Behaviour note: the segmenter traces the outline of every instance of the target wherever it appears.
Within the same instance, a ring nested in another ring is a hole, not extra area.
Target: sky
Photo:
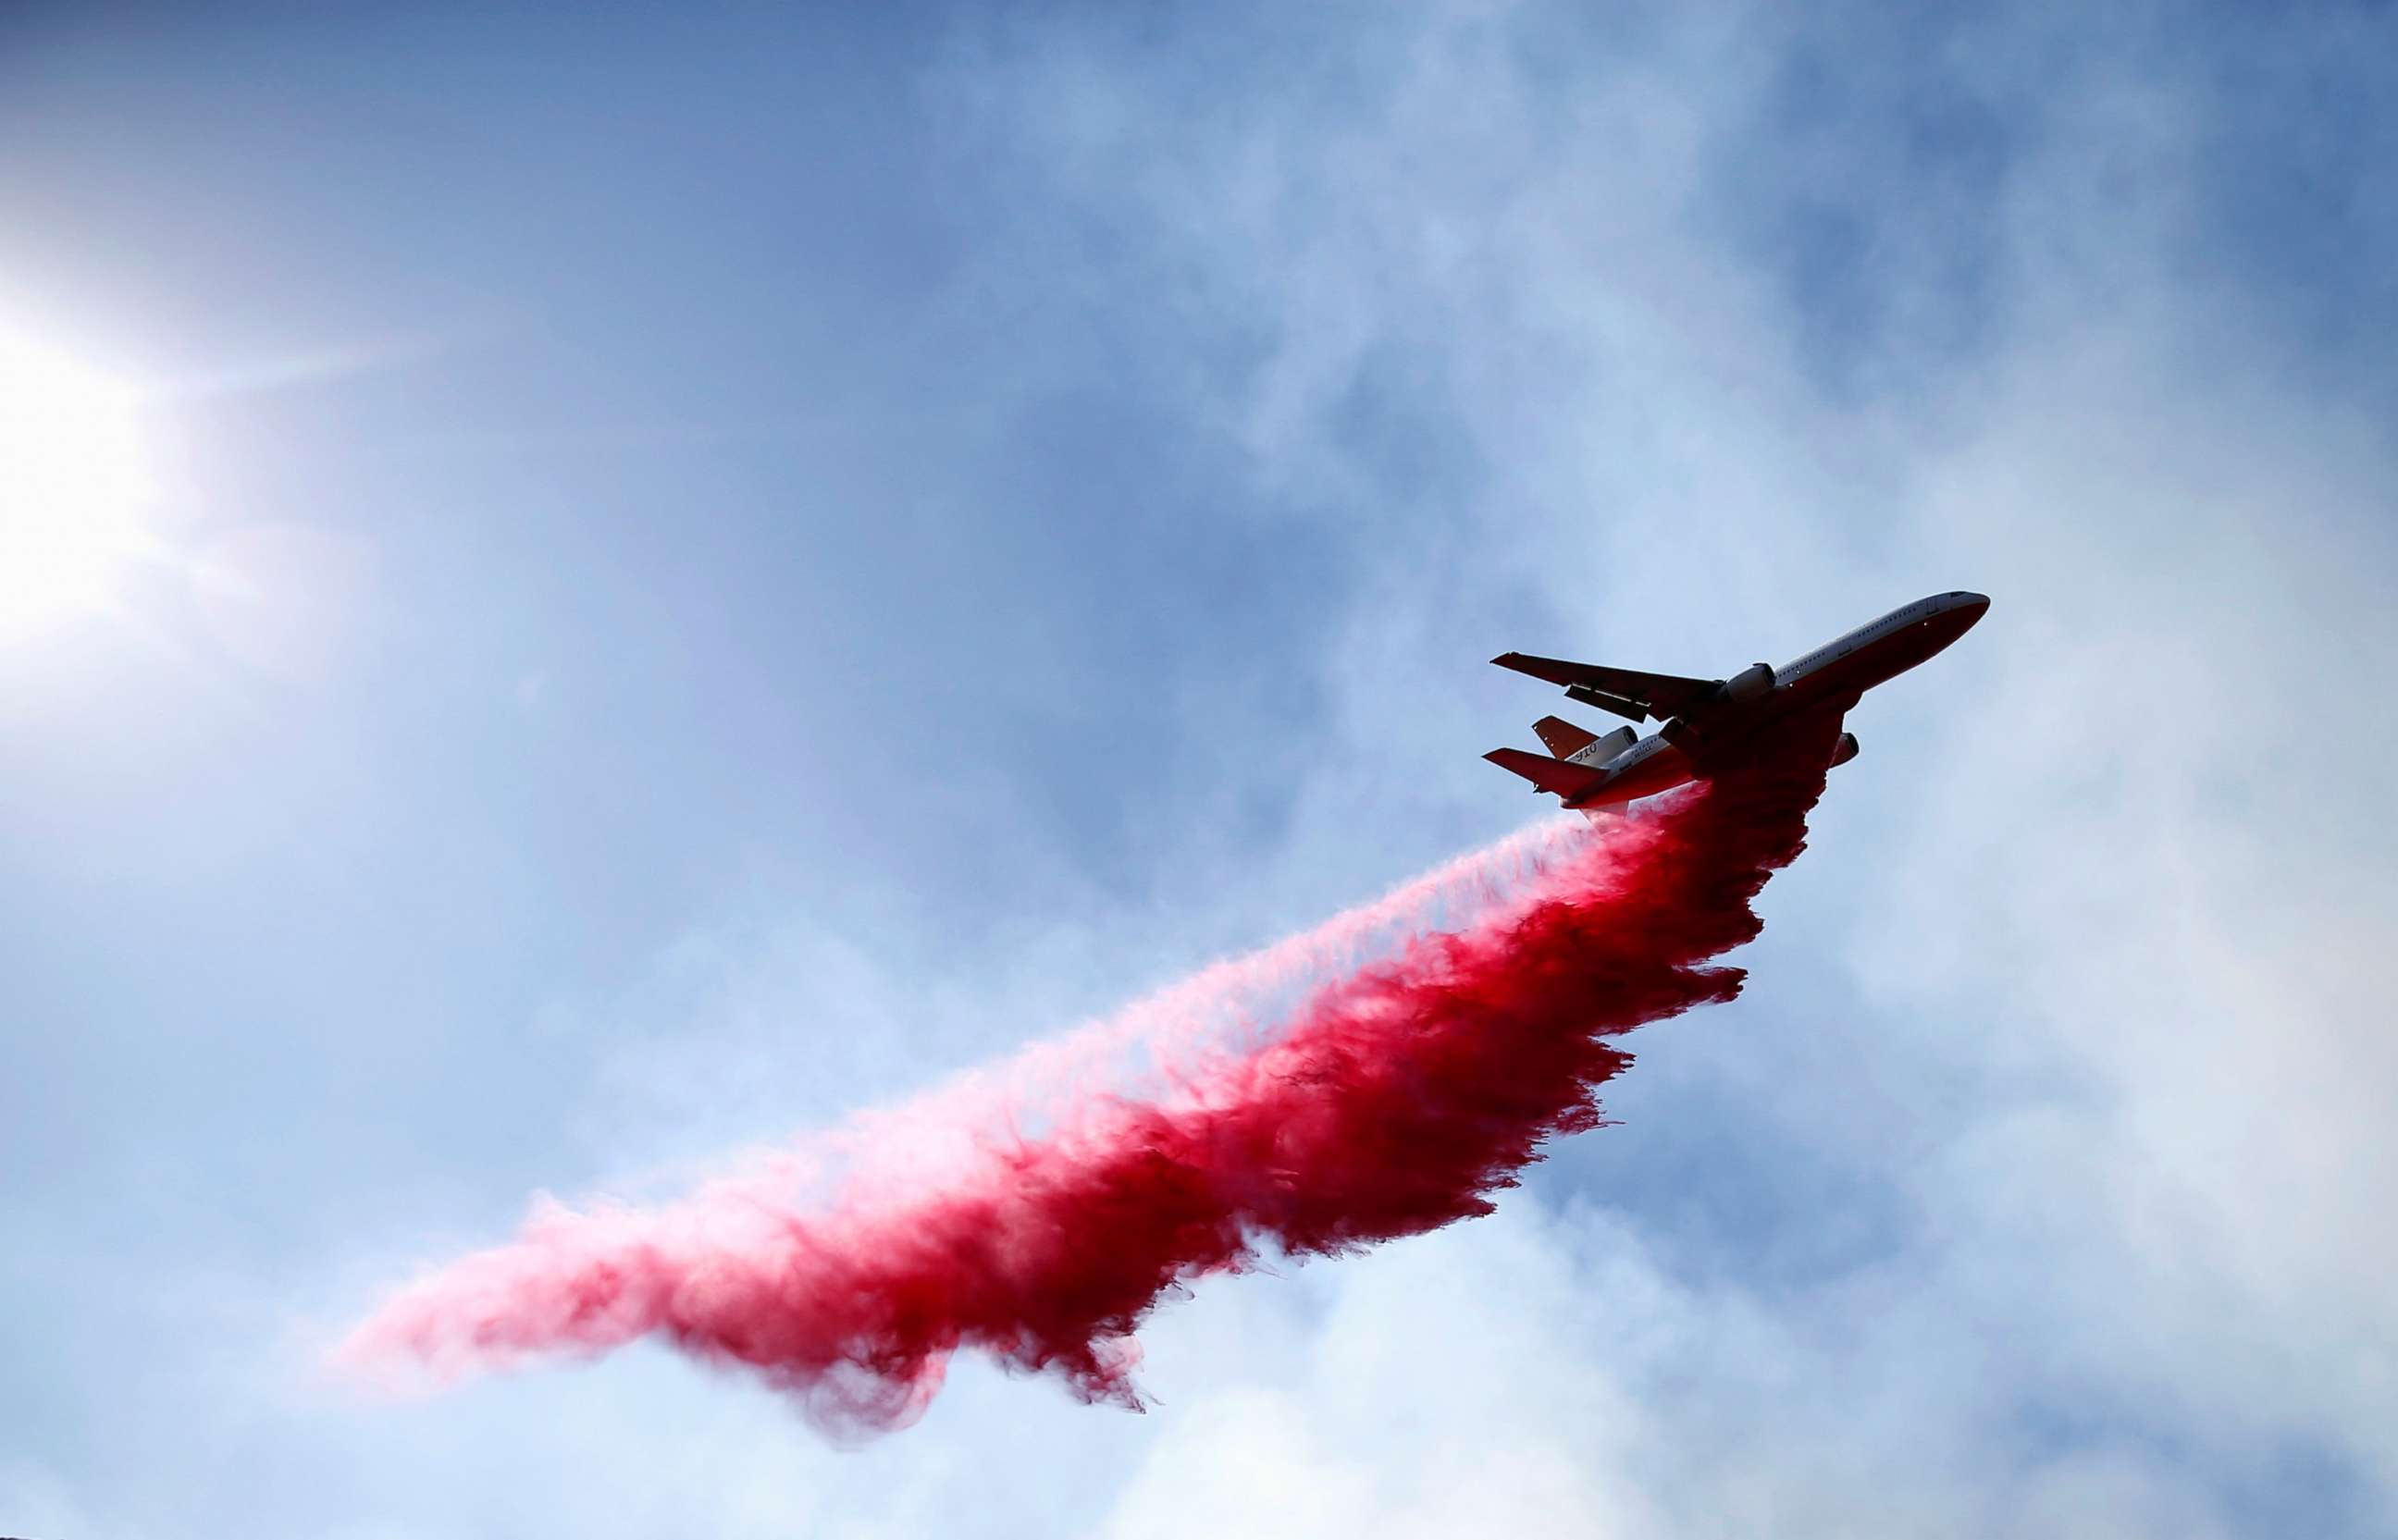
[[[0,587],[0,1531],[31,1536],[994,1535],[2386,1535],[2398,1526],[2398,1240],[2388,1228],[2398,1052],[2387,1032],[2398,533],[2398,22],[2387,7],[1525,4],[8,7],[0,45],[0,518],[25,519],[62,464],[122,522],[74,593],[20,555]],[[324,1371],[324,1344],[415,1268],[508,1235],[534,1195],[671,1194],[699,1170],[989,1061],[1516,828],[1537,806],[1478,757],[1556,702],[1484,661],[1509,649],[1707,676],[1791,656],[1916,596],[1964,587],[1995,601],[1972,636],[1864,703],[1803,858],[1768,890],[1743,999],[1641,1032],[1605,1129],[1561,1143],[1492,1216],[1367,1255],[1206,1283],[1146,1326],[1145,1417],[963,1360],[921,1425],[857,1450],[829,1447],[768,1388],[646,1348],[393,1402]]]

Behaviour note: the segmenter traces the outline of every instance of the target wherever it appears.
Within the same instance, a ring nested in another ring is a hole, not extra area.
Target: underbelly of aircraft
[[[1670,743],[1610,781],[1593,797],[1593,801],[1620,802],[1653,796],[1694,779],[1691,760],[1678,749]]]

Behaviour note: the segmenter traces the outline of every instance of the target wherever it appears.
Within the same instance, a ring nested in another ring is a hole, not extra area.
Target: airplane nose
[[[1960,603],[1959,607],[1965,614],[1967,625],[1977,623],[1987,611],[1991,602],[1987,596],[1976,593],[1966,592],[1960,595]]]

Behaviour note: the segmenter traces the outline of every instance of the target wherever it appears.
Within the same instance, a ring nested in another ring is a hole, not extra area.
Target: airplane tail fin
[[[1484,755],[1484,758],[1532,783],[1535,789],[1555,794],[1570,803],[1575,797],[1594,791],[1610,778],[1604,770],[1512,748],[1500,748]]]
[[[1561,759],[1568,759],[1597,742],[1597,736],[1580,727],[1555,716],[1546,716],[1533,724],[1534,730],[1552,756]]]

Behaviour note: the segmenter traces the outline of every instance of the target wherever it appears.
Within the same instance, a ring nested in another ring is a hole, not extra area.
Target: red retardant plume
[[[1056,1373],[1082,1398],[1137,1409],[1135,1328],[1164,1294],[1192,1279],[1253,1265],[1264,1247],[1293,1257],[1338,1254],[1485,1213],[1547,1138],[1598,1125],[1597,1088],[1631,1063],[1608,1038],[1740,990],[1742,972],[1708,962],[1758,932],[1752,898],[1803,847],[1804,817],[1821,789],[1833,723],[1788,733],[1772,757],[1558,841],[1515,896],[1450,932],[1420,934],[1302,998],[1273,1038],[1184,1065],[1156,1095],[1088,1097],[1036,1135],[986,1133],[937,1175],[854,1186],[812,1208],[727,1184],[665,1209],[545,1210],[512,1244],[455,1262],[394,1296],[341,1349],[354,1368],[413,1363],[444,1374],[555,1353],[593,1354],[655,1333],[700,1359],[754,1368],[838,1437],[902,1426],[923,1412],[958,1347],[978,1348],[1012,1369]]]

